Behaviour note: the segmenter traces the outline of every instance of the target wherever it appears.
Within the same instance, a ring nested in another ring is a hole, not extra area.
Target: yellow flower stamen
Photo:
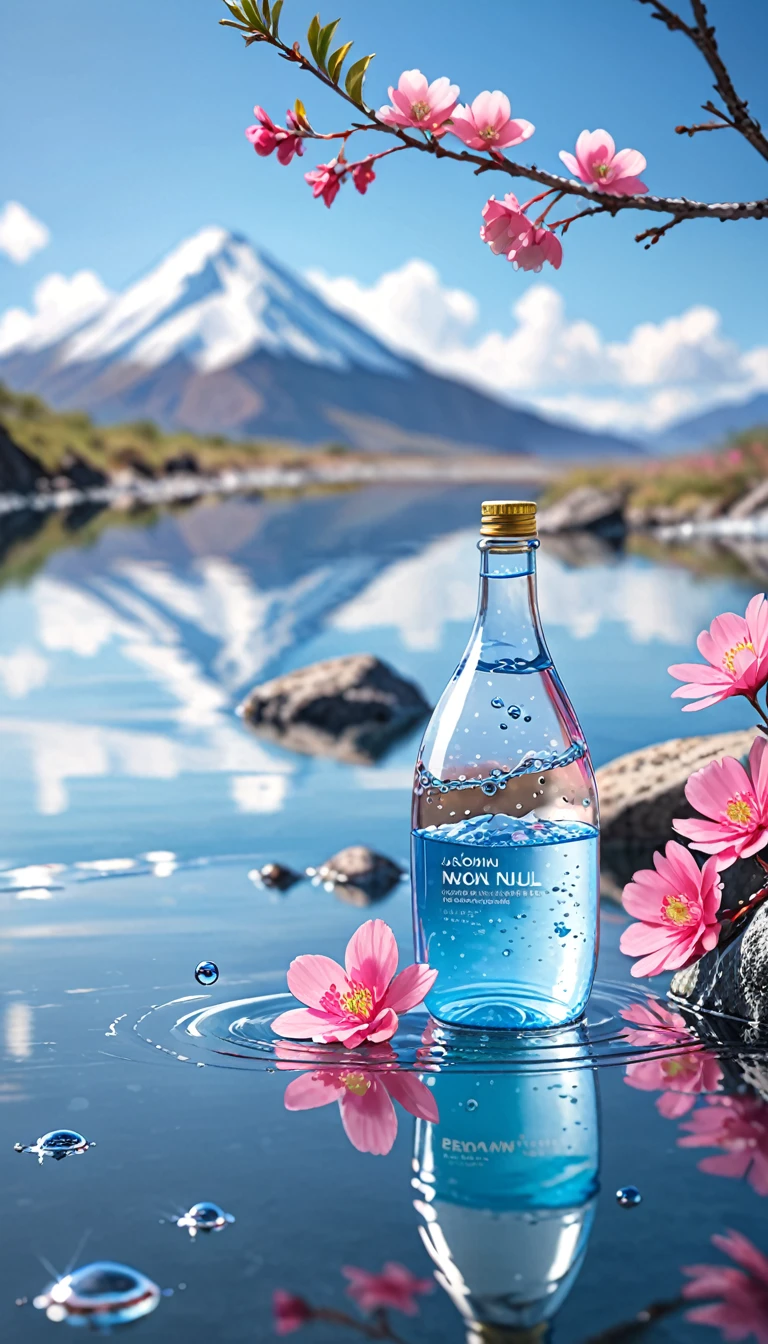
[[[735,658],[740,652],[748,650],[754,653],[754,644],[750,641],[740,641],[727,651],[723,657],[723,665],[733,676],[735,672]]]
[[[667,895],[664,900],[663,909],[665,917],[674,925],[682,926],[690,922],[692,918],[687,899],[682,895]]]
[[[365,1096],[371,1086],[371,1080],[360,1072],[351,1072],[343,1075],[342,1080],[346,1089],[357,1096]]]
[[[425,101],[418,101],[411,105],[411,114],[414,120],[423,121],[429,116],[431,111],[430,104]]]
[[[341,998],[340,1003],[344,1011],[355,1016],[366,1018],[370,1016],[373,1006],[373,997],[370,990],[365,986],[354,984],[349,993]]]
[[[593,171],[596,177],[600,179],[604,179],[607,177],[609,169],[607,164],[599,164],[593,166]]]
[[[497,138],[497,130],[492,126],[488,126],[479,132],[479,137],[485,140],[491,141]]]
[[[741,798],[734,798],[729,801],[725,809],[725,814],[730,821],[739,824],[748,824],[752,818],[752,808],[748,802]]]

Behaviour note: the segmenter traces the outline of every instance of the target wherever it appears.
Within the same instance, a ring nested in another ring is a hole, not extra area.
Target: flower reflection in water
[[[739,1267],[700,1264],[684,1267],[683,1272],[692,1280],[683,1287],[683,1296],[688,1299],[706,1298],[717,1299],[687,1312],[689,1321],[719,1328],[725,1341],[740,1341],[753,1337],[760,1344],[768,1344],[768,1259],[741,1233],[729,1229],[727,1235],[712,1236],[712,1243]]]
[[[411,1316],[418,1314],[419,1308],[415,1299],[417,1295],[429,1294],[435,1289],[432,1279],[419,1278],[404,1266],[396,1262],[387,1262],[380,1273],[376,1274],[354,1266],[343,1266],[342,1272],[349,1282],[347,1293],[366,1314],[385,1308],[391,1308]]]
[[[397,1134],[398,1121],[393,1098],[412,1116],[435,1123],[439,1120],[437,1105],[429,1088],[414,1074],[400,1069],[397,1055],[388,1045],[366,1047],[365,1060],[371,1067],[361,1067],[357,1062],[335,1065],[329,1064],[301,1075],[289,1083],[284,1096],[285,1108],[291,1111],[315,1109],[337,1101],[346,1135],[357,1150],[377,1155],[386,1155],[391,1151]],[[298,1043],[280,1042],[281,1069],[306,1069],[307,1047]]]
[[[745,1096],[720,1096],[705,1098],[706,1104],[694,1112],[682,1128],[688,1132],[687,1136],[677,1140],[680,1147],[716,1147],[722,1150],[721,1154],[704,1158],[698,1165],[700,1170],[707,1173],[739,1179],[745,1177],[758,1195],[768,1196],[768,1104],[760,1098]]]
[[[629,1043],[645,1049],[681,1044],[680,1052],[661,1055],[629,1064],[626,1069],[625,1080],[627,1084],[641,1090],[663,1092],[655,1105],[664,1118],[679,1118],[694,1108],[698,1094],[717,1091],[722,1081],[722,1071],[715,1056],[706,1050],[688,1029],[682,1016],[666,1009],[661,1003],[649,999],[647,1005],[635,1004],[621,1010],[622,1017],[635,1025],[637,1029],[625,1029],[625,1036]]]

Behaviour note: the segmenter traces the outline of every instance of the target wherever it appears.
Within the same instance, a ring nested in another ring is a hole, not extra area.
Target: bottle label
[[[533,898],[544,893],[547,884],[543,867],[540,861],[543,857],[542,847],[534,846],[512,847],[483,847],[480,853],[475,845],[466,847],[429,841],[423,876],[430,907],[435,902],[469,910],[481,906],[509,906],[517,900]]]

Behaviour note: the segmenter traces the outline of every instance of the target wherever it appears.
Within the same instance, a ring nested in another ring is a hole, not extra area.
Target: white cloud
[[[10,698],[23,698],[31,691],[37,689],[46,683],[49,670],[49,662],[31,647],[21,647],[9,654],[0,656],[0,680],[4,685],[6,693]]]
[[[363,322],[392,346],[415,356],[431,367],[519,403],[524,402],[550,416],[572,420],[591,428],[635,433],[660,429],[675,420],[729,400],[743,400],[768,386],[768,346],[743,351],[722,333],[719,313],[701,304],[657,323],[641,322],[621,341],[606,341],[596,326],[586,321],[568,319],[562,295],[547,283],[534,284],[513,304],[511,329],[475,333],[479,306],[468,292],[444,287],[435,268],[415,258],[366,287],[350,277],[332,278],[313,270],[308,277],[328,301]]]
[[[0,356],[22,348],[29,350],[39,348],[64,337],[102,310],[112,296],[95,272],[82,270],[68,278],[59,273],[51,273],[38,283],[33,294],[33,312],[18,308],[7,309],[0,317]]]
[[[50,240],[50,233],[47,227],[37,219],[19,202],[9,200],[0,211],[0,251],[5,253],[15,264],[23,264],[38,251],[47,246]]]

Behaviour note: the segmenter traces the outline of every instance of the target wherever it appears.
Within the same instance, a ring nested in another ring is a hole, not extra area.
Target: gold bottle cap
[[[480,531],[482,536],[517,538],[535,537],[537,533],[536,516],[536,502],[507,500],[505,501],[483,501],[481,511],[481,526]]]

